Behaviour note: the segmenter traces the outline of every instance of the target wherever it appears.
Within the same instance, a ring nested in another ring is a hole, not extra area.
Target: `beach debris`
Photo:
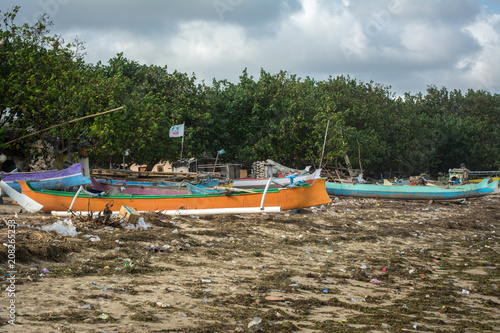
[[[254,317],[253,320],[248,323],[248,328],[250,328],[259,324],[262,322],[262,318],[256,317]]]
[[[161,246],[150,245],[152,246],[144,246],[144,250],[145,249],[152,252],[153,253],[161,252],[165,252],[168,251]]]
[[[97,242],[101,241],[100,237],[96,235],[86,234],[81,237],[88,238],[92,242]]]
[[[102,314],[97,317],[97,318],[102,319],[104,320],[109,318],[109,315],[104,313],[102,313]]]
[[[358,299],[354,298],[350,298],[351,301],[364,302],[366,301],[365,298]]]
[[[119,212],[119,216],[125,218],[125,219],[128,223],[133,224],[137,223],[139,221],[140,215],[134,208],[126,206],[122,206]]]
[[[62,221],[60,220],[50,225],[41,227],[41,230],[46,231],[55,231],[61,235],[70,236],[74,237],[78,235],[78,231],[77,233],[76,228],[72,223],[71,220],[66,220]]]

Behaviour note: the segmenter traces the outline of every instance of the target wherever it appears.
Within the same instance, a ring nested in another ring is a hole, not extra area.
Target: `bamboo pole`
[[[118,108],[117,108],[99,113],[82,117],[77,119],[75,119],[59,124],[55,125],[39,131],[23,136],[5,143],[5,145],[8,145],[19,140],[38,134],[52,129],[63,125],[78,121],[83,119],[90,118],[109,113],[125,108],[123,106]]]

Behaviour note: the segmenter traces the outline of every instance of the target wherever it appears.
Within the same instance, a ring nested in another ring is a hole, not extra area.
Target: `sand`
[[[8,202],[0,206],[0,240],[6,245],[8,241],[7,221],[16,220],[15,325],[9,324],[8,262],[7,246],[3,245],[0,254],[0,326],[0,331],[15,332],[382,332],[496,332],[500,331],[500,272],[499,261],[500,195],[467,200],[463,203],[332,198],[332,204],[280,214],[170,217],[151,213],[142,216],[150,227],[146,230],[127,230],[117,221],[108,222],[72,218],[71,222],[79,233],[74,237],[37,229],[62,220],[43,213],[29,214]]]

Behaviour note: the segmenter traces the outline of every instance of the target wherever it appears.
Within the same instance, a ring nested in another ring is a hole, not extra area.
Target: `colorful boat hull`
[[[46,190],[38,191],[32,188],[30,183],[21,182],[22,193],[43,205],[43,211],[67,211],[74,199],[72,211],[102,211],[107,203],[112,211],[119,211],[122,206],[131,207],[138,211],[158,211],[188,209],[244,208],[255,207],[260,207],[264,190],[258,190],[251,193],[182,195],[170,196],[151,196],[127,195],[111,196],[107,195],[99,197],[81,194],[75,199],[75,193]],[[271,189],[265,194],[264,207],[279,206],[283,210],[289,210],[321,205],[331,202],[325,187],[325,178],[310,180],[300,186],[281,189]]]
[[[488,178],[483,181],[476,184],[453,186],[416,186],[394,185],[359,184],[345,183],[340,183],[326,182],[326,189],[329,195],[365,198],[394,199],[419,200],[449,200],[467,198],[472,198],[490,194],[497,191],[498,180],[488,183]]]
[[[1,174],[0,179],[2,180],[15,190],[21,193],[21,185],[17,182],[21,181],[30,182],[32,187],[37,190],[41,190],[45,189],[52,190],[61,190],[69,187],[78,186],[91,183],[89,178],[83,176],[82,169],[83,163],[76,163],[65,169],[59,171],[55,170],[47,171],[15,173]]]

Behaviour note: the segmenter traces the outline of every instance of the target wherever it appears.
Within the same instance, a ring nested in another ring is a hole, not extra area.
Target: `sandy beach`
[[[330,205],[277,214],[170,217],[153,213],[141,215],[149,227],[129,230],[118,220],[110,221],[70,218],[76,237],[41,229],[64,219],[41,213],[30,214],[8,201],[0,206],[0,238],[3,244],[0,254],[0,331],[15,332],[369,332],[500,332],[500,271],[499,260],[500,196],[493,195],[462,202],[440,202],[343,199],[333,198]],[[15,265],[10,267],[8,259],[9,225],[15,225]],[[14,321],[10,315],[11,299],[15,299]]]

